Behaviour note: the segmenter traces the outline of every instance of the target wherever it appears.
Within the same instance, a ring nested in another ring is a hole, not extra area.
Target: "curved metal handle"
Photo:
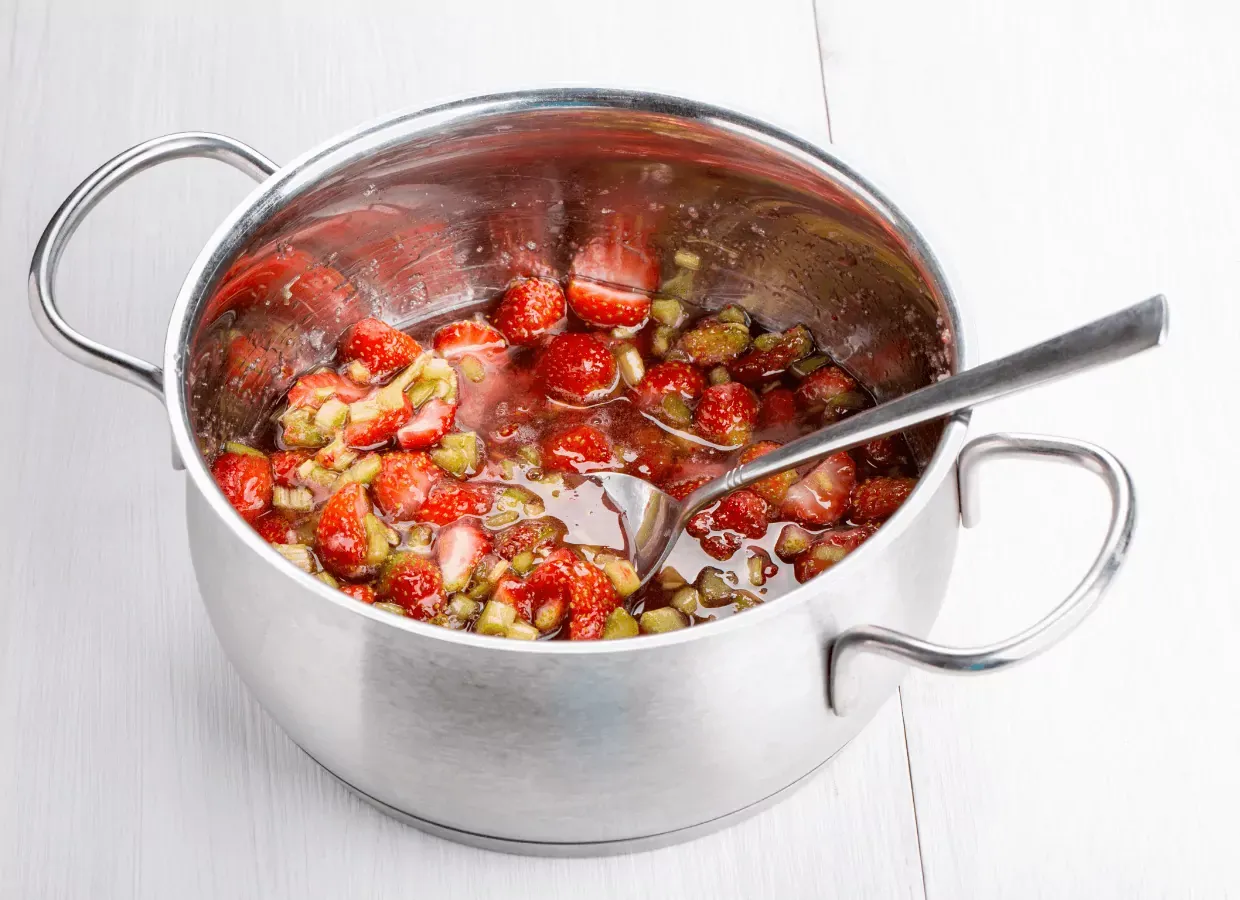
[[[958,461],[963,525],[971,528],[979,522],[977,466],[993,457],[1014,456],[1071,463],[1097,474],[1108,487],[1112,505],[1111,519],[1099,555],[1071,594],[1035,625],[1006,640],[975,648],[951,648],[878,626],[861,626],[848,629],[834,640],[830,658],[829,699],[837,715],[847,713],[847,668],[858,654],[869,652],[929,670],[963,674],[983,674],[1033,658],[1065,637],[1094,609],[1122,563],[1132,536],[1136,520],[1134,490],[1128,471],[1111,453],[1097,446],[1072,439],[1016,434],[994,434],[971,441],[961,453]]]
[[[277,171],[277,165],[245,144],[224,136],[202,132],[183,132],[152,139],[127,150],[104,164],[79,185],[55,213],[37,244],[31,263],[29,293],[32,314],[41,332],[48,341],[70,359],[143,388],[163,400],[163,375],[160,367],[86,337],[67,323],[58,310],[54,292],[55,278],[61,255],[79,225],[99,201],[136,174],[166,161],[190,157],[200,157],[220,160],[260,181]]]

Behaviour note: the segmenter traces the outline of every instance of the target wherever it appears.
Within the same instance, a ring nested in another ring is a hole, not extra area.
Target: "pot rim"
[[[842,566],[850,573],[877,556],[901,535],[953,470],[966,436],[969,412],[952,415],[917,486],[901,508],[869,539],[828,572],[774,600],[721,621],[630,641],[513,641],[457,631],[375,610],[293,567],[232,509],[214,482],[194,439],[188,413],[185,374],[190,325],[201,299],[235,252],[273,212],[341,167],[415,136],[427,135],[446,126],[533,110],[575,108],[618,109],[689,119],[764,145],[839,181],[880,215],[918,257],[930,281],[942,296],[956,340],[955,352],[957,371],[972,365],[972,343],[965,330],[958,302],[942,266],[923,235],[887,196],[838,154],[760,120],[709,104],[669,95],[613,89],[557,88],[509,92],[458,99],[424,109],[398,111],[342,133],[290,161],[258,186],[218,225],[187,273],[172,310],[164,351],[164,389],[174,446],[190,480],[214,512],[253,551],[317,598],[381,625],[429,638],[512,653],[581,654],[627,653],[726,636],[766,618],[792,612],[807,603]]]

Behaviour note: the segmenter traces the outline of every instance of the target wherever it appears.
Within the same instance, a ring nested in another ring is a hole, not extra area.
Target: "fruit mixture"
[[[671,280],[641,291],[575,274],[564,283],[546,278],[517,279],[484,314],[447,322],[424,323],[407,333],[374,318],[363,319],[342,334],[333,363],[297,378],[264,447],[227,443],[212,461],[213,476],[230,504],[288,561],[363,604],[446,627],[511,638],[611,639],[692,627],[753,606],[816,576],[844,558],[891,516],[915,486],[915,470],[903,437],[883,438],[734,492],[696,515],[662,571],[643,589],[624,551],[618,519],[584,473],[615,469],[644,477],[678,498],[737,464],[873,403],[852,377],[818,349],[806,327],[764,332],[736,305],[707,313],[682,300],[699,262],[681,251]]]

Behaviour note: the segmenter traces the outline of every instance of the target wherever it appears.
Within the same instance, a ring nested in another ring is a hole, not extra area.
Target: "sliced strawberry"
[[[797,482],[799,476],[795,469],[788,469],[765,478],[751,485],[750,489],[777,508],[781,505],[790,487]],[[761,441],[745,449],[740,456],[739,462],[743,464],[750,462],[780,447],[780,443],[773,441]]]
[[[620,603],[620,598],[608,577],[599,568],[578,559],[573,567],[573,575],[570,585],[570,603],[569,636],[571,640],[594,640],[601,639],[607,617]]]
[[[367,604],[372,604],[376,602],[377,598],[376,592],[374,588],[367,584],[344,584],[339,587],[340,592],[345,594],[358,601]]]
[[[357,379],[371,384],[383,382],[412,363],[423,350],[415,339],[376,318],[366,318],[351,326],[342,336],[339,346],[339,358],[342,363],[358,362],[364,367],[367,378]]]
[[[493,318],[494,324],[513,345],[529,345],[535,343],[540,336],[559,323],[565,314],[565,295],[559,284],[549,279],[533,278],[520,281],[508,288]]]
[[[704,391],[694,416],[694,425],[699,435],[714,443],[725,446],[737,446],[746,442],[757,420],[758,408],[757,398],[750,389],[739,383],[732,382],[724,384],[711,386]]]
[[[433,339],[434,350],[445,358],[451,360],[467,355],[487,356],[503,350],[508,345],[504,335],[498,330],[487,324],[478,321],[466,320],[445,325],[436,332]]]
[[[371,449],[381,446],[393,438],[412,417],[413,409],[407,395],[400,394],[400,405],[394,408],[383,408],[370,418],[350,421],[343,431],[343,440],[348,447],[359,449]]]
[[[534,596],[528,585],[511,572],[505,572],[501,576],[494,589],[491,599],[513,607],[522,621],[532,621]]]
[[[863,543],[873,532],[872,528],[863,526],[855,528],[842,529],[825,533],[816,540],[809,548],[796,557],[794,564],[794,574],[798,582],[804,583],[837,563]]]
[[[546,437],[542,443],[542,461],[544,468],[552,470],[583,473],[608,467],[612,461],[612,451],[607,437],[598,429],[588,425],[579,425]]]
[[[702,474],[678,480],[664,487],[664,491],[677,500],[682,501],[701,486],[713,480],[715,476],[707,474]]]
[[[581,562],[572,551],[561,547],[553,553],[530,574],[525,583],[531,608],[531,621],[545,634],[561,624],[569,608],[575,566]]]
[[[413,552],[406,551],[392,554],[384,565],[378,584],[377,595],[384,600],[396,603],[405,609],[411,617],[421,620],[428,620],[440,612],[446,600],[443,590],[442,576],[436,565],[428,559]]]
[[[758,421],[759,427],[766,428],[792,423],[796,417],[796,405],[795,396],[792,390],[783,387],[770,390],[761,395]]]
[[[644,378],[633,390],[635,400],[639,407],[645,411],[657,413],[661,411],[663,398],[672,394],[690,404],[698,400],[706,389],[706,381],[700,371],[688,363],[677,361],[671,361],[658,364],[647,371]]]
[[[263,454],[237,453],[229,452],[218,457],[212,467],[212,474],[218,486],[234,509],[248,522],[254,523],[260,516],[271,508],[274,482],[271,464],[268,458]]]
[[[273,511],[262,514],[253,523],[255,529],[264,540],[273,544],[287,544],[298,543],[298,535],[295,527],[277,511]]]
[[[747,489],[742,489],[725,496],[714,509],[712,515],[716,529],[733,531],[751,539],[763,538],[767,530],[769,509],[766,501],[756,493]]]
[[[459,521],[444,528],[438,535],[435,542],[436,558],[442,574],[444,590],[451,593],[463,590],[469,585],[474,568],[482,557],[491,551],[492,540],[478,525],[468,521]]]
[[[270,458],[274,481],[279,486],[291,488],[298,485],[298,477],[296,471],[305,461],[311,458],[312,454],[308,451],[294,450],[282,450],[272,454]]]
[[[790,487],[780,508],[783,517],[811,525],[832,525],[839,521],[848,509],[856,478],[855,464],[847,452],[839,452],[822,461],[804,478]]]
[[[382,469],[371,484],[375,504],[383,513],[394,521],[403,522],[412,521],[420,510],[434,484],[445,477],[444,471],[425,453],[392,452],[382,455]]]
[[[448,525],[465,516],[483,516],[489,511],[492,498],[490,490],[479,486],[463,484],[445,478],[432,489],[419,514],[419,518],[422,522],[439,525]]]
[[[359,385],[330,370],[323,370],[302,376],[296,381],[288,395],[288,407],[293,408],[305,408],[318,409],[328,399],[334,397],[345,403],[350,403],[363,399],[369,392],[368,388]]]
[[[534,550],[548,542],[562,538],[567,530],[559,520],[547,518],[529,520],[514,524],[497,535],[495,552],[505,559],[511,560],[521,553]]]
[[[613,355],[602,343],[590,335],[578,333],[565,333],[555,337],[544,351],[538,361],[536,373],[548,397],[568,404],[587,405],[599,402],[612,393],[618,382],[618,369]]]
[[[635,328],[643,324],[649,316],[651,301],[649,297],[641,293],[575,276],[569,279],[566,292],[568,304],[574,313],[589,324],[601,327],[614,327],[619,326]]]
[[[755,387],[770,379],[783,373],[790,364],[811,354],[814,350],[814,340],[804,325],[797,325],[780,335],[774,345],[765,350],[754,348],[727,363],[728,373],[736,380]]]
[[[362,578],[374,571],[367,562],[369,548],[366,519],[372,510],[363,485],[350,483],[333,494],[324,506],[316,529],[315,548],[321,562],[330,573],[345,578]]]
[[[701,538],[700,543],[704,551],[713,558],[720,561],[725,561],[731,558],[740,549],[742,541],[740,536],[731,532],[713,533]]]
[[[853,517],[858,520],[883,520],[893,515],[916,487],[917,482],[916,478],[883,476],[867,479],[857,486],[852,499]]]
[[[843,370],[835,366],[825,366],[812,372],[801,382],[796,391],[796,400],[803,409],[810,411],[821,409],[833,400],[841,395],[855,391],[858,383]]]
[[[457,406],[438,398],[433,398],[425,403],[407,423],[396,432],[396,441],[403,450],[417,450],[428,449],[438,444],[451,429],[455,421]]]

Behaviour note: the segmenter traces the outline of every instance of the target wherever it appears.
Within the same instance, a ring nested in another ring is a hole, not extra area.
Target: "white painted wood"
[[[855,3],[819,0],[819,17],[834,138],[867,170],[887,171],[891,191],[925,213],[965,285],[978,344],[987,358],[1161,290],[1173,301],[1171,344],[1140,360],[978,411],[974,430],[1039,430],[1094,439],[1127,460],[1139,488],[1140,524],[1128,567],[1096,615],[1062,646],[1018,671],[973,681],[916,674],[902,689],[928,898],[1100,898],[1240,896],[1234,848],[1240,793],[1240,616],[1236,476],[1236,264],[1240,256],[1240,63],[1233,47],[1240,21],[1235,4],[1087,3]],[[1100,492],[1084,475],[1010,465],[987,476],[983,527],[963,539],[951,600],[934,636],[960,643],[998,637],[1031,620],[1069,589],[1095,548],[1102,521]]]
[[[389,821],[352,798],[296,750],[255,705],[221,655],[195,594],[184,535],[181,475],[172,470],[161,409],[140,391],[80,369],[44,345],[26,315],[23,282],[30,251],[52,210],[82,177],[111,155],[154,134],[193,128],[227,132],[280,161],[371,116],[456,95],[567,82],[654,88],[710,100],[764,116],[820,142],[828,137],[810,0],[775,0],[741,16],[720,16],[710,2],[370,4],[364,9],[332,2],[100,4],[67,0],[0,0],[0,277],[10,303],[0,341],[0,638],[0,890],[5,897],[582,897],[921,897],[922,889],[900,710],[895,702],[818,778],[789,802],[733,830],[680,848],[611,860],[549,861],[488,854],[437,840]],[[243,176],[208,162],[186,162],[147,174],[96,210],[66,255],[61,288],[68,317],[88,333],[142,355],[157,356],[172,296],[200,243],[248,186]]]

